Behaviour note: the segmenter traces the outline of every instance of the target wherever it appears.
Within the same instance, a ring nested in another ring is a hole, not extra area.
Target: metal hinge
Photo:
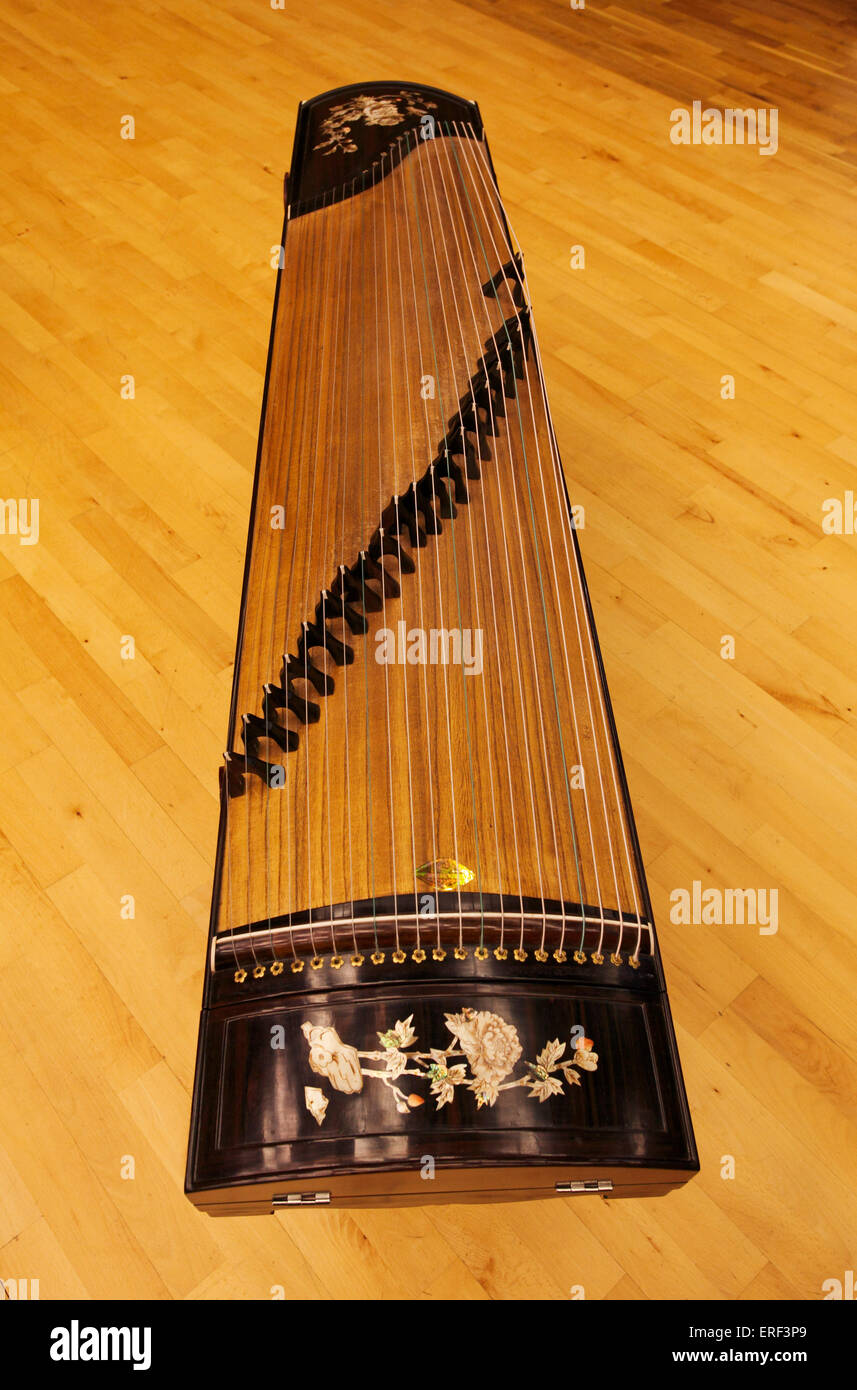
[[[613,1181],[608,1179],[601,1179],[597,1180],[559,1182],[555,1183],[555,1191],[560,1194],[593,1193],[608,1192],[613,1190]]]
[[[291,1206],[310,1206],[331,1204],[331,1195],[329,1191],[322,1192],[294,1193],[272,1197],[272,1208]]]

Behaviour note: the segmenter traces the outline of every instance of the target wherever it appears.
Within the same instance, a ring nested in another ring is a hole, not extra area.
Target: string
[[[590,652],[598,694],[602,724],[622,831],[630,886],[633,894],[638,927],[637,947],[633,959],[638,960],[643,925],[636,888],[636,876],[632,868],[625,829],[623,806],[618,787],[613,743],[608,730],[604,695],[596,661],[592,627],[586,607],[581,564],[576,535],[572,527],[567,498],[563,504],[560,497],[561,464],[550,419],[543,369],[535,327],[531,317],[534,346],[542,403],[548,425],[555,485],[557,492],[563,537],[576,618],[579,632],[579,618],[568,550],[568,539],[575,559],[574,572],[584,612]],[[602,781],[601,786],[607,836],[617,900],[617,909],[620,921],[619,954],[624,934],[624,917],[619,892],[607,804]],[[582,665],[586,686],[599,778],[602,778],[586,663],[581,644]],[[529,298],[524,281],[513,260],[514,273],[529,305]],[[484,152],[477,146],[481,164],[488,168]],[[495,219],[502,234],[503,227],[496,209],[492,207]],[[599,955],[603,942],[604,919],[602,912],[602,926],[598,949]],[[485,173],[479,169],[482,184],[487,188]]]
[[[314,588],[312,562],[316,513],[315,500],[317,479],[322,466],[321,457],[321,422],[324,393],[322,387],[328,373],[328,344],[329,326],[327,312],[330,305],[329,282],[332,257],[326,248],[324,259],[325,269],[317,340],[319,353],[318,370],[318,407],[315,418],[314,449],[307,449],[308,456],[313,451],[312,486],[308,515],[306,563],[303,612],[310,613],[310,585]],[[304,738],[306,779],[305,784],[306,816],[305,832],[307,855],[307,900],[308,922],[313,961],[318,961],[319,957],[313,932],[313,900],[315,896],[313,877],[312,832],[313,822],[311,809],[309,711],[309,621],[305,618],[302,623],[303,635],[304,693],[306,729]],[[327,661],[325,656],[324,665],[325,684],[327,676]],[[324,218],[325,222],[333,224],[334,218]],[[332,206],[334,195],[333,190],[330,198]]]
[[[224,817],[224,830],[227,886],[227,915],[229,936],[234,960],[236,980],[240,978],[239,973],[241,968],[234,936],[235,929],[233,907],[232,840],[230,826],[230,816],[229,812],[231,797],[229,786],[232,754],[228,751],[225,755],[225,775],[224,792],[225,796]]]
[[[484,907],[478,813],[476,801],[471,730],[466,671],[462,661],[461,669],[471,803],[473,821],[474,851],[477,881],[479,885],[480,919],[479,950],[484,949]],[[424,155],[425,145],[416,162],[420,173],[426,209],[426,216],[441,306],[444,334],[446,339],[450,378],[456,380],[455,361],[446,313],[445,301],[433,225],[425,189],[424,163],[428,163],[431,175],[431,161]],[[459,635],[462,641],[463,626],[461,596],[455,525],[451,519],[450,529]],[[446,453],[446,479],[450,513],[455,509],[449,449]],[[464,422],[459,398],[455,406],[462,441],[465,437]],[[438,379],[438,393],[444,418],[447,414],[444,407],[441,383]],[[460,923],[459,940],[459,951],[463,951],[463,927]],[[475,402],[471,396],[474,413],[474,422],[478,425],[475,415]],[[431,317],[431,305],[429,300],[429,314]]]
[[[271,951],[275,966],[278,961],[273,930],[273,916],[271,908],[270,873],[270,804],[271,788],[268,782],[264,795],[264,839],[266,914],[268,922]],[[284,530],[282,526],[277,546],[277,555],[272,595],[270,633],[268,647],[267,671],[272,677],[276,628],[276,606],[280,588]],[[292,229],[292,240],[297,236],[295,271],[295,283],[300,283],[303,277],[305,253],[310,238],[307,226]],[[287,411],[290,423],[288,446],[284,443],[287,459],[286,477],[283,484],[282,507],[284,521],[292,473],[294,425],[295,411]],[[293,334],[290,339],[288,352],[281,379],[288,384],[291,380],[291,369],[297,353],[296,340],[299,336]],[[270,740],[270,709],[268,699],[264,698],[263,707],[266,747]],[[282,802],[278,806],[278,842],[282,844]],[[281,880],[279,874],[280,859],[278,855],[278,901],[281,894]],[[260,605],[259,637],[261,642],[261,619],[264,605]],[[288,753],[282,758],[287,776],[288,764]],[[284,265],[277,273],[285,275],[285,253]],[[299,328],[302,335],[303,323]]]
[[[415,265],[407,197],[403,188],[402,204],[405,224],[405,242],[408,252],[419,362],[421,369],[424,364],[420,315],[417,291]],[[431,811],[432,859],[433,872],[438,861],[431,761],[429,704],[427,667],[423,663],[423,675],[426,709],[426,731]],[[454,856],[458,863],[458,850],[454,776],[450,741],[448,688],[445,667],[443,672],[449,758]],[[440,590],[440,554],[437,530],[433,529],[441,628],[443,624],[442,594]],[[435,899],[435,959],[443,959],[444,954],[441,937],[439,905]],[[435,427],[431,420],[427,395],[421,392],[427,441],[430,449]],[[420,614],[422,630],[425,634],[423,597],[421,548],[416,546],[419,571]],[[433,470],[430,474],[433,515],[436,508]],[[458,902],[460,927],[463,931],[461,895],[459,885]],[[412,458],[413,482],[416,496],[416,475],[412,440]],[[433,349],[434,382],[437,387],[437,372],[436,357]],[[418,526],[419,514],[415,503],[415,522]],[[401,136],[396,139],[401,159]]]
[[[551,673],[557,729],[559,735],[567,803],[574,856],[579,899],[585,916],[586,895],[583,886],[581,863],[568,774],[568,765],[565,753],[564,739],[553,660],[551,636],[541,570],[541,562],[527,458],[527,450],[523,432],[523,422],[520,411],[520,402],[516,379],[513,378],[520,433],[523,448],[533,540],[535,546],[543,613]],[[573,683],[571,677],[565,631],[557,572],[545,485],[538,431],[536,424],[529,374],[529,367],[524,328],[517,306],[513,305],[523,348],[523,369],[535,445],[538,476],[540,481],[544,516],[549,550],[554,593],[559,624],[575,733],[575,740],[582,768],[582,750],[576,713]],[[490,279],[491,269],[473,207],[471,203],[456,147],[452,147],[473,224],[482,250],[487,272]],[[599,908],[599,915],[603,922],[603,911],[593,843],[593,866],[595,870]],[[564,955],[565,933],[564,921],[558,949],[561,959]],[[508,329],[504,326],[510,352],[512,343],[508,340]],[[581,934],[581,947],[585,932],[585,919]],[[480,208],[488,231],[487,225],[480,199]],[[483,299],[485,314],[488,319],[487,305]],[[584,795],[586,799],[586,780],[584,775]],[[585,798],[585,807],[589,810]]]
[[[515,485],[511,490],[515,513],[515,530],[518,537],[531,660],[533,685],[544,769],[547,773],[548,761],[540,683],[538,677],[526,560],[523,543],[523,532]],[[562,881],[562,867],[559,853],[552,793],[549,781],[546,776],[545,784],[559,891],[559,899],[564,913],[564,895]],[[535,847],[539,869],[540,892],[542,905],[542,936],[539,950],[543,952],[547,925],[546,908],[539,845],[539,836],[536,819],[534,826]],[[505,419],[506,434],[510,460],[514,459],[508,415]],[[532,766],[528,756],[528,778],[530,785],[532,806],[535,814],[535,797],[532,782]],[[520,658],[515,663],[519,676],[522,710],[526,708],[524,700]],[[518,950],[522,955],[524,948],[524,922],[522,917]],[[526,445],[521,430],[521,439],[526,467]],[[516,657],[519,657],[516,630]],[[502,496],[502,488],[498,481],[499,492]],[[525,714],[523,728],[527,728]],[[533,543],[537,546],[535,535]],[[511,576],[509,579],[511,593]]]
[[[524,911],[520,864],[517,833],[517,819],[515,815],[515,798],[509,751],[511,740],[509,730],[505,703],[504,684],[501,674],[498,684],[501,706],[504,735],[503,741],[506,752],[506,760],[509,791],[509,806],[512,818],[512,827],[521,915]],[[488,526],[487,488],[486,491],[486,502],[482,509],[483,521],[485,530],[486,546],[486,556],[489,574],[489,584],[491,596],[494,632],[495,638],[495,651],[499,654],[500,646],[497,618],[497,612],[491,555],[491,548]],[[504,905],[504,895],[502,889],[502,875],[501,877],[500,897],[501,917],[500,949],[503,949],[505,922]],[[494,412],[493,394],[488,392],[488,410],[492,436],[496,435]],[[463,282],[467,285],[468,281],[457,233],[456,231],[455,241],[462,273]],[[478,330],[470,296],[468,290],[468,304],[475,333],[478,341]],[[440,173],[449,205],[449,198],[446,188],[446,181],[441,167]],[[499,493],[501,513],[502,518],[502,486],[499,486]],[[449,156],[448,147],[444,146],[448,168],[449,166]],[[505,531],[505,521],[501,518],[501,529]],[[468,236],[468,246],[471,251],[471,260],[473,255]],[[537,834],[537,823],[534,815],[534,826]],[[522,723],[526,729],[525,718],[522,718]],[[474,548],[471,530],[471,547]],[[487,722],[487,706],[486,708],[486,724]],[[460,211],[460,198],[458,201]],[[510,602],[510,611],[512,606]]]
[[[419,257],[426,302],[429,306],[428,323],[432,349],[432,364],[440,417],[444,418],[443,404],[438,363],[438,349],[435,342],[425,265],[425,251],[422,245],[422,229],[419,220],[419,206],[415,190],[414,170],[409,157],[407,165],[410,170]],[[453,831],[453,853],[456,864],[460,863],[460,850],[458,846],[458,822],[456,808],[456,774],[454,770],[453,745],[451,734],[449,688],[446,671],[446,663],[442,663],[444,713],[446,713],[446,743],[449,762],[451,827]],[[433,541],[435,545],[435,576],[438,583],[438,610],[441,629],[445,628],[443,609],[443,589],[440,583],[440,544],[438,540],[438,527],[432,523]],[[411,279],[414,291],[414,321],[419,325],[419,314],[412,238],[408,236],[408,248],[411,258]],[[458,904],[458,942],[464,941],[464,923],[460,877],[456,875],[456,892]],[[436,917],[436,944],[432,954],[441,961],[446,956],[440,935],[440,912]],[[435,467],[432,463],[428,470],[432,496],[432,518],[439,511],[435,488]],[[406,132],[403,137],[410,157],[410,133]],[[437,859],[432,867],[436,887]],[[426,410],[426,425],[428,425],[428,402],[424,399]],[[407,209],[407,198],[404,203]]]
[[[500,859],[493,751],[493,745],[490,738],[487,742],[487,758],[491,799],[491,823],[493,827],[495,850],[497,860],[501,923],[500,942],[501,948],[504,938],[505,918],[502,869]],[[469,490],[467,507],[476,627],[481,632],[481,620],[479,598],[479,584],[476,566],[476,547],[474,535],[473,509],[469,504],[471,500]],[[459,311],[457,298],[453,288],[452,301],[455,311],[465,364],[480,347],[477,334],[474,348],[469,351]],[[442,220],[432,165],[432,159],[427,148],[423,158],[428,167],[439,225]],[[446,237],[441,237],[450,284],[454,287],[456,282],[450,262]],[[462,415],[459,407],[458,415],[461,432],[464,472],[466,477],[467,446]],[[486,731],[491,727],[488,709],[487,682],[482,680],[482,691]],[[471,378],[469,378],[470,408],[473,413],[474,425],[478,428],[477,406]],[[487,545],[492,605],[495,615],[495,633],[496,629],[496,607],[493,588],[493,573],[490,561],[490,545]],[[454,232],[460,267],[464,270],[454,219],[448,218]],[[492,437],[494,433],[493,401],[489,393],[489,417]],[[450,208],[446,185],[440,170],[448,213]],[[484,950],[484,918],[479,943],[480,950]],[[505,742],[508,757],[508,730],[505,725],[505,710],[504,723]],[[499,642],[495,647],[495,659],[499,661]],[[486,540],[487,536],[487,511],[483,506],[483,514],[486,518]],[[447,455],[447,468],[449,474],[449,455]]]
[[[579,899],[583,910],[586,898],[583,888],[577,832],[572,804],[562,719],[560,713],[552,639],[542,567],[542,558],[535,512],[527,446],[517,380],[513,376],[516,411],[522,448],[527,491],[527,499],[539,586],[539,591],[545,632],[557,731],[560,743],[560,750]],[[553,574],[553,594],[557,594],[557,578],[550,527],[548,520],[538,433],[534,430],[538,474],[541,480],[546,524]],[[527,340],[521,323],[523,368],[525,376],[527,398],[531,399],[527,364],[528,350]],[[558,950],[564,956],[565,925],[564,923]],[[504,327],[508,345],[511,351],[508,328]],[[542,734],[546,763],[545,771],[547,775],[547,753]],[[561,630],[564,642],[564,629],[560,610]],[[564,894],[561,887],[563,910],[564,915]],[[544,954],[544,935],[540,950]]]
[[[328,877],[328,902],[331,908],[331,948],[334,961],[340,960],[332,914],[334,900],[333,877],[332,824],[330,794],[331,786],[330,771],[329,732],[330,718],[326,709],[324,716],[325,786],[327,817]],[[325,470],[326,478],[324,513],[324,539],[321,557],[324,575],[328,573],[328,548],[331,511],[332,459],[329,459]],[[344,239],[340,234],[336,286],[333,298],[335,331],[333,344],[339,344],[343,335],[339,325],[339,315],[344,309],[344,297],[341,292]],[[334,347],[330,377],[330,411],[328,436],[331,440],[334,436],[335,404],[337,400],[336,381],[338,355]],[[326,588],[321,591],[321,627],[324,634],[327,630],[327,606],[328,592]],[[329,672],[330,660],[325,646],[324,653],[325,672]],[[347,662],[343,660],[343,673],[347,668]]]
[[[608,728],[605,694],[598,670],[592,625],[587,615],[586,626],[590,653],[598,694],[603,734],[610,761],[610,770],[622,834],[629,883],[634,901],[638,929],[637,944],[633,959],[638,960],[643,924],[637,892],[636,874],[632,866],[626,831],[624,810],[617,779],[616,754],[612,736]],[[557,496],[563,475],[554,433],[551,424],[538,339],[534,330],[534,344],[544,410],[548,425]],[[584,611],[587,612],[582,567],[576,534],[571,527],[571,517],[566,497],[565,505],[559,507],[564,520],[563,537],[568,526],[575,560],[575,574]],[[619,955],[624,935],[624,917],[617,886],[617,906],[620,920]],[[612,860],[612,838],[608,825],[608,839],[610,843]]]
[[[243,941],[256,937],[267,936],[267,929],[256,931],[250,930],[239,930],[229,944],[229,949]],[[291,926],[280,924],[275,930],[286,935],[292,934],[296,936],[305,929],[305,924],[292,924]],[[382,912],[377,914],[377,922],[382,925],[387,924],[394,924],[397,916],[393,913],[386,914]],[[580,913],[571,908],[566,912],[566,919],[573,924],[582,921]],[[477,924],[481,913],[476,910],[471,911],[465,910],[462,917]],[[315,923],[316,928],[328,927],[332,925],[333,917],[317,919]],[[549,922],[558,924],[563,920],[558,914],[547,914]]]
[[[380,322],[378,286],[377,200],[374,181],[375,168],[381,167],[381,182],[383,191],[383,157],[373,163],[373,190],[372,197],[373,235],[372,239],[375,317],[375,377],[377,390],[378,468],[378,514],[383,517],[384,505],[382,404]],[[387,748],[388,785],[390,814],[392,885],[394,898],[397,884],[395,816],[392,743],[389,685],[389,664],[384,662],[385,709]],[[382,626],[388,631],[386,603],[387,573],[384,563],[386,539],[382,522],[379,528],[380,540],[379,563],[382,606]],[[395,951],[399,953],[399,934],[398,913],[396,913],[395,926]]]
[[[228,781],[231,774],[233,755],[227,752],[226,759],[227,789],[224,833],[227,844],[227,869],[230,933],[234,932],[232,841],[234,827],[230,825],[230,796]],[[251,783],[249,771],[249,751],[245,740],[243,773],[245,802],[243,807],[246,820],[247,838],[247,864],[246,889],[248,922],[254,920],[251,896],[251,868],[250,817]],[[270,908],[269,853],[268,795],[264,795],[265,915],[267,915],[272,955],[277,959],[274,945],[272,916]],[[280,554],[282,546],[282,531],[278,551],[276,578],[273,591],[271,651],[273,647],[273,631],[276,597],[279,587]],[[291,339],[282,378],[288,382],[294,354],[294,339]],[[305,236],[298,235],[299,265],[302,265]],[[261,647],[263,604],[259,604],[258,640]],[[267,702],[264,708],[266,741],[269,729]],[[261,968],[251,940],[255,970]],[[278,276],[284,275],[285,263],[277,267]],[[238,969],[239,964],[236,952],[235,963]],[[268,669],[272,663],[269,653]],[[279,306],[279,293],[276,300]]]
[[[294,472],[296,481],[292,533],[292,548],[283,627],[283,660],[282,683],[288,699],[291,689],[292,673],[288,649],[290,642],[292,599],[295,575],[297,571],[298,518],[303,479],[307,470],[301,466],[303,461],[302,414],[300,418],[295,398],[291,414],[295,425],[290,444],[289,471],[283,498],[284,517],[290,501],[293,455],[296,460]],[[312,276],[305,288],[305,297],[313,304],[313,315],[301,315],[298,338],[302,359],[318,336],[318,327],[313,337],[313,325],[317,303],[319,325],[321,321],[321,296],[317,291],[321,268],[326,258],[328,218],[314,219],[313,210],[304,215],[306,219],[302,230],[307,239],[315,241],[317,254],[312,265]],[[292,968],[297,969],[299,964],[293,935],[291,931],[294,906],[293,869],[297,881],[299,849],[296,833],[293,867],[291,839],[292,810],[291,761],[288,753],[284,759],[285,773],[285,812],[280,813],[280,837],[282,842],[282,820],[286,821],[287,867],[287,889],[289,936],[292,947]],[[305,693],[305,720],[302,726],[302,736],[306,741],[308,728],[306,717],[308,697]],[[295,811],[297,806],[298,778],[296,774],[294,790]],[[306,344],[304,340],[304,323],[306,323]],[[280,543],[281,548],[285,534],[281,534]],[[309,824],[305,830],[309,838]],[[308,875],[308,888],[312,887]]]
[[[411,383],[408,356],[408,337],[405,313],[401,245],[403,218],[399,215],[398,200],[399,178],[391,180],[393,192],[393,223],[399,230],[395,239],[402,341],[401,359],[404,367],[405,383],[405,399],[408,405],[406,431],[410,446],[411,485],[414,502],[414,533],[418,542],[414,545],[420,631],[425,633],[422,575],[422,548],[419,544],[419,527],[420,515],[416,500],[417,479],[414,434],[411,407]],[[429,799],[429,823],[432,842],[432,864],[437,859],[430,725],[427,667],[423,661],[422,672],[426,736],[426,783]],[[412,849],[414,865],[416,942],[415,955],[417,960],[422,959],[421,932],[416,846],[413,840],[413,812],[412,808]],[[422,365],[422,351],[417,318],[417,361]],[[427,403],[424,398],[427,436],[430,441]],[[396,142],[401,160],[401,136]],[[391,343],[390,356],[392,370],[393,352]]]
[[[368,673],[369,665],[368,657],[364,661],[364,683],[365,705],[367,787],[367,807],[370,851],[374,952],[379,953],[377,926],[376,881],[374,852],[373,807],[371,769],[371,732],[370,727]],[[364,537],[365,464],[364,428],[366,415],[365,409],[360,409],[360,449],[361,471],[360,498],[360,536]],[[361,550],[360,561],[362,609],[366,613],[366,570],[365,566],[366,552]],[[365,278],[367,238],[365,228],[361,240],[361,281]],[[361,402],[365,402],[366,352],[361,352]],[[360,197],[368,222],[368,210],[365,197]],[[374,199],[374,172],[373,168],[372,189]],[[365,170],[363,175],[364,193],[366,176]],[[361,319],[365,324],[365,314]]]
[[[634,903],[634,914],[637,920],[637,939],[632,959],[638,963],[644,924],[638,895],[637,872],[633,866],[627,836],[624,802],[618,783],[616,760],[618,756],[614,744],[614,739],[608,725],[605,695],[602,681],[598,673],[594,634],[591,622],[587,618],[586,627],[596,686],[598,693],[603,735],[609,756],[611,778],[618,812],[629,883]],[[572,534],[572,545],[575,558],[575,570],[585,612],[586,604],[583,583],[583,574],[576,534]],[[561,465],[552,424],[548,414],[548,427],[555,464],[554,473],[558,493]],[[542,391],[546,402],[546,390],[537,335],[534,334],[534,344]],[[621,956],[625,926],[621,903],[617,903],[620,925],[617,955]],[[566,498],[560,509],[568,515],[568,504]],[[651,947],[651,925],[645,924],[647,928]],[[571,516],[567,522],[571,526]]]
[[[410,171],[422,276],[428,310],[428,322],[438,406],[442,419],[446,419],[432,316],[418,199],[416,195],[413,165],[409,158],[406,166]],[[454,763],[452,748],[449,690],[446,663],[442,661],[441,668],[443,678],[447,741],[451,796],[450,801],[454,859],[457,867],[460,862],[456,805]],[[434,535],[439,616],[441,630],[445,630],[440,555],[437,527],[433,526]],[[456,871],[456,890],[459,924],[459,949],[463,948],[463,923],[460,876]],[[429,469],[432,514],[437,514],[437,498],[435,486],[434,465],[433,461]],[[437,916],[437,943],[433,953],[436,959],[443,959],[445,955],[440,933],[440,914]],[[410,155],[410,133],[404,132],[408,155]]]
[[[349,445],[348,427],[350,396],[353,249],[353,235],[356,218],[354,199],[356,175],[351,184],[351,199],[349,203],[348,300],[346,318],[346,343],[345,348],[346,368],[344,422],[343,426],[341,536],[340,552],[342,559],[339,569],[341,579],[340,598],[344,608],[346,596],[345,579],[345,508],[348,495],[348,467]],[[356,932],[353,854],[353,843],[350,766],[350,747],[347,662],[343,667],[346,791],[349,866],[351,897],[351,926],[353,949],[355,961],[359,956]]]
[[[516,799],[511,770],[510,746],[511,742],[506,709],[502,671],[498,671],[498,687],[501,705],[509,796],[509,809],[512,822],[513,839],[521,916],[524,912],[523,897],[515,804]],[[487,487],[485,493],[485,505],[481,508],[486,542],[485,550],[489,576],[494,636],[494,648],[499,658],[500,644],[493,573],[492,554],[488,525]],[[503,958],[505,934],[505,895],[503,889],[503,878],[501,873],[499,880],[499,895],[501,922],[499,942],[499,949]],[[489,394],[489,415],[492,438],[495,434],[493,397]],[[502,517],[502,490],[500,490],[500,504]],[[471,309],[475,331],[477,325]],[[505,528],[501,518],[501,530]],[[480,468],[486,468],[483,461]]]
[[[386,188],[388,180],[382,178],[382,198],[384,238],[384,260],[386,295],[388,342],[388,355],[390,374],[390,404],[394,489],[395,528],[399,576],[403,578],[399,502],[399,467],[395,410],[396,400],[391,302],[392,298],[387,228],[387,209]],[[416,845],[414,818],[413,778],[410,735],[410,717],[407,672],[407,655],[402,650],[402,668],[404,705],[411,840],[411,864],[413,873],[415,912],[418,927],[419,920]],[[401,602],[400,618],[405,634],[403,645],[407,640],[407,623],[405,615],[405,584],[400,582]],[[407,389],[407,354],[405,353],[406,394],[405,399],[408,404],[408,419],[405,426],[406,433],[410,435],[410,404]],[[396,950],[400,950],[397,926],[396,937]],[[394,879],[394,892],[398,885]]]
[[[246,905],[248,922],[255,920],[252,899],[252,874],[251,803],[255,787],[250,778],[249,757],[249,746],[252,741],[250,729],[245,731],[244,750],[244,783],[247,854],[246,883]],[[270,913],[269,848],[268,842],[270,781],[267,773],[265,790],[262,794],[264,809],[265,899],[265,914],[268,918],[269,934],[273,926]],[[275,618],[282,534],[278,549],[277,578],[273,592],[272,611],[272,635],[269,645],[273,646],[273,626]],[[255,974],[265,973],[256,955],[254,941],[251,936],[251,947]],[[260,603],[257,637],[261,648],[264,605]],[[270,727],[270,723],[266,704],[265,709],[265,728],[266,752]],[[268,670],[270,671],[271,658],[269,654]],[[291,356],[287,363],[291,366]]]

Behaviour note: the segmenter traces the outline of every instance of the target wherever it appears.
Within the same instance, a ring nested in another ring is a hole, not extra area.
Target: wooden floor
[[[0,149],[0,497],[40,499],[39,544],[0,535],[0,1278],[39,1278],[41,1297],[195,1298],[566,1299],[576,1285],[591,1299],[820,1299],[824,1282],[857,1267],[857,537],[822,532],[823,502],[857,490],[857,16],[849,0],[585,0],[437,0],[430,6],[351,0],[272,9],[267,1],[4,0],[0,21],[5,131]],[[479,100],[511,221],[525,252],[556,423],[574,501],[587,507],[582,540],[655,906],[703,1171],[682,1193],[651,1203],[573,1198],[531,1205],[356,1213],[323,1211],[216,1222],[189,1207],[182,1180],[216,826],[216,773],[223,745],[282,199],[297,101],[341,83],[377,77],[426,81]],[[669,112],[692,104],[779,108],[779,148],[672,145]],[[697,880],[705,887],[778,889],[780,930],[670,924],[670,892]],[[575,244],[585,247],[585,270],[569,268]],[[134,116],[135,139],[119,138],[124,116]],[[735,399],[721,398],[722,377],[735,377]]]

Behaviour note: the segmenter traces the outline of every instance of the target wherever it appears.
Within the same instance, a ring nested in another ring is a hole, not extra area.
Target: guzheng
[[[588,1192],[626,1196],[659,1195],[688,1180],[698,1164],[641,858],[578,543],[579,513],[571,506],[552,428],[523,260],[503,209],[477,105],[431,87],[372,82],[323,94],[299,107],[269,349],[221,795],[221,811],[187,1175],[190,1200],[214,1214],[265,1212],[292,1205],[454,1202]]]

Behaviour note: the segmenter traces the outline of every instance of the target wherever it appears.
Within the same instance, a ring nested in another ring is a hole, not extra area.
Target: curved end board
[[[289,212],[291,218],[359,191],[400,136],[412,146],[414,141],[445,134],[452,123],[457,121],[459,134],[482,136],[482,124],[477,104],[436,88],[420,84],[377,81],[340,87],[300,103],[288,184]]]

